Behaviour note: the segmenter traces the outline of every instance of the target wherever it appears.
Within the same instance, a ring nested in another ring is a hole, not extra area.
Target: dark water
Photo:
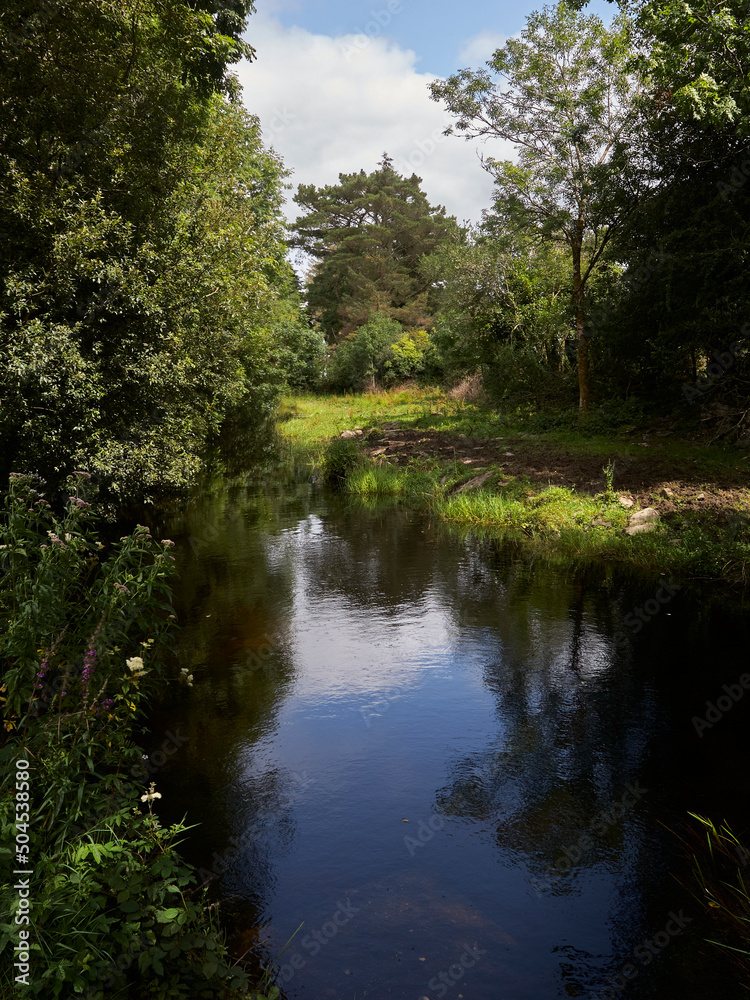
[[[487,539],[459,535],[413,512],[357,508],[306,483],[296,489],[235,487],[211,497],[168,526],[181,562],[182,659],[196,677],[190,692],[152,717],[150,741],[163,818],[200,823],[183,851],[205,874],[219,873],[214,889],[234,923],[233,947],[264,962],[281,956],[279,982],[288,998],[451,998],[535,1000],[563,997],[693,998],[745,996],[738,972],[704,940],[717,932],[683,886],[690,874],[675,834],[691,810],[730,820],[741,835],[749,825],[748,694],[698,737],[693,719],[749,669],[747,617],[710,593],[669,592],[662,580],[627,584],[606,568],[588,575],[531,565]],[[159,755],[168,731],[178,737],[179,751]],[[633,613],[645,604],[646,624]]]

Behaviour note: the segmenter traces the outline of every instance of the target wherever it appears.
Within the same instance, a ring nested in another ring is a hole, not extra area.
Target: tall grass
[[[302,396],[285,399],[277,428],[295,468],[305,465],[363,503],[409,503],[423,508],[450,524],[524,539],[526,546],[550,559],[589,562],[608,560],[639,571],[676,574],[746,584],[750,565],[750,518],[737,511],[728,531],[721,513],[683,510],[669,524],[661,523],[656,531],[628,538],[622,531],[630,515],[617,501],[618,459],[611,456],[644,455],[631,435],[583,435],[573,427],[561,426],[531,435],[513,415],[495,413],[480,404],[450,398],[439,390],[404,388],[385,392],[339,396]],[[365,435],[389,427],[437,431],[456,437],[462,434],[476,441],[513,438],[519,452],[528,441],[534,447],[602,457],[602,491],[595,496],[558,486],[541,488],[522,477],[509,479],[498,465],[482,488],[459,492],[458,487],[477,472],[453,460],[422,456],[403,466],[366,458],[358,441],[337,441],[343,430],[361,428]],[[672,464],[678,461],[709,480],[719,474],[736,477],[742,457],[736,450],[711,448],[674,439],[658,441],[659,457]],[[750,490],[740,502],[750,512]]]
[[[750,883],[750,853],[725,822],[717,826],[711,819],[695,813],[689,813],[698,825],[690,828],[681,840],[691,863],[694,881],[686,887],[713,919],[716,934],[708,941],[724,951],[744,972],[746,988],[750,989]]]

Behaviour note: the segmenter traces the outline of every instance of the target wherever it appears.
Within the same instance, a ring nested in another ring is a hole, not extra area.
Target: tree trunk
[[[581,266],[582,232],[579,239],[572,246],[574,270],[573,297],[577,338],[577,362],[579,389],[579,413],[588,413],[590,407],[588,343],[585,326],[585,316],[584,299],[585,289],[582,279]]]

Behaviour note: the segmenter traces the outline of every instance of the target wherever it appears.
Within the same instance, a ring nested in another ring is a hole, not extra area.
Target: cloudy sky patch
[[[498,46],[523,27],[526,14],[534,8],[479,0],[469,7],[421,0],[257,0],[258,13],[251,17],[247,36],[257,53],[256,61],[242,64],[238,71],[247,108],[260,118],[266,143],[280,153],[292,174],[293,191],[301,183],[336,184],[339,173],[372,172],[387,151],[398,173],[423,177],[422,187],[432,205],[442,205],[461,222],[478,222],[491,203],[492,181],[478,160],[481,150],[497,158],[512,157],[512,145],[498,141],[483,143],[442,135],[452,120],[443,107],[429,99],[429,82],[463,67],[479,68]],[[590,10],[602,8],[611,15],[612,8],[599,0]],[[294,219],[298,209],[290,200],[286,212]]]

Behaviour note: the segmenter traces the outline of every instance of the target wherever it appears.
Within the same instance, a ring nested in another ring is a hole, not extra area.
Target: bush
[[[152,808],[160,793],[143,789],[143,756],[133,740],[134,726],[165,673],[163,658],[173,639],[170,580],[174,572],[169,539],[158,544],[142,525],[113,545],[105,561],[94,530],[96,516],[86,493],[87,473],[78,473],[70,478],[65,513],[57,517],[33,478],[13,476],[0,523],[0,622],[2,633],[4,727],[0,734],[0,761],[6,774],[21,765],[15,790],[5,781],[0,797],[1,851],[12,868],[33,871],[28,996],[63,997],[82,995],[92,1000],[115,996],[135,1000],[232,996],[247,986],[246,975],[231,968],[223,938],[202,898],[195,900],[196,878],[174,849],[185,826],[162,828]],[[0,952],[12,955],[24,923],[25,903],[12,883],[21,876],[13,875],[0,886],[3,917],[0,921]],[[10,992],[12,973],[7,962],[0,984]]]
[[[425,330],[404,332],[400,324],[391,319],[384,313],[377,313],[336,348],[329,366],[326,382],[331,389],[360,391],[378,385],[388,387],[410,380],[439,379],[442,374],[442,367],[437,350]]]
[[[534,348],[522,346],[513,347],[508,344],[496,346],[492,362],[482,366],[484,388],[490,400],[496,404],[506,403],[515,404],[529,403],[548,406],[565,406],[577,400],[577,374],[569,365],[562,370],[551,366]]]

